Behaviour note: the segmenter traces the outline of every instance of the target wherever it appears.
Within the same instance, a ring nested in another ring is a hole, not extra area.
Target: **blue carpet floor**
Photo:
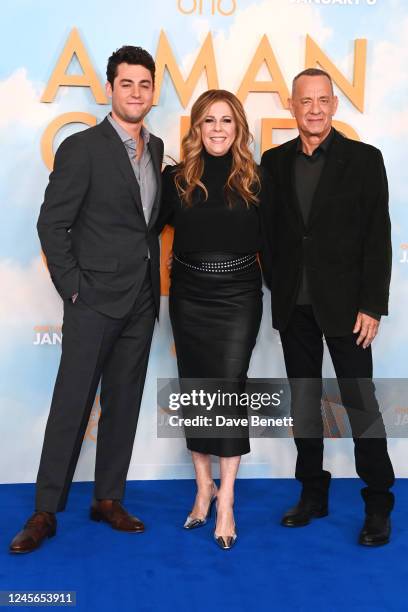
[[[58,536],[49,540],[34,554],[14,556],[6,551],[10,540],[31,513],[34,485],[0,485],[1,538],[0,543],[0,590],[77,591],[77,610],[157,612],[174,610],[178,612],[261,611],[397,611],[408,610],[406,593],[408,561],[408,480],[399,480],[394,489],[397,499],[393,520],[393,536],[390,545],[373,549],[358,546],[357,539],[363,516],[359,480],[338,478],[331,483],[330,515],[304,528],[289,529],[279,526],[280,514],[298,498],[298,484],[293,480],[260,480],[238,480],[236,490],[236,515],[239,537],[236,547],[229,551],[219,551],[212,538],[213,521],[200,529],[190,532],[180,528],[194,496],[194,483],[190,481],[144,481],[127,483],[126,507],[146,522],[147,532],[139,535],[117,533],[104,524],[88,520],[88,506],[93,491],[90,483],[73,484],[67,511],[58,515]]]

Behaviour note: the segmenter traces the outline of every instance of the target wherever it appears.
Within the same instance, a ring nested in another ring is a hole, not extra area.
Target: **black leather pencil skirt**
[[[217,379],[217,390],[239,393],[245,389],[245,382],[252,352],[255,345],[262,315],[262,284],[260,268],[255,256],[250,254],[216,253],[200,253],[175,254],[173,261],[169,305],[177,358],[179,376],[183,387],[183,379]],[[225,457],[241,455],[251,452],[247,428],[234,428],[233,432],[213,427],[211,437],[199,436],[189,437],[185,430],[188,450]],[[227,409],[227,415],[247,417],[247,407],[236,404]],[[211,411],[211,416],[224,413],[225,408],[217,403]],[[221,437],[224,430],[228,435]]]

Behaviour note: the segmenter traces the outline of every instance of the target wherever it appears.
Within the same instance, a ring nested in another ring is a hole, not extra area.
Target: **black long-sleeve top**
[[[208,190],[207,201],[203,190],[198,187],[193,195],[193,206],[187,206],[181,201],[175,185],[174,178],[178,166],[166,166],[163,173],[163,194],[162,207],[159,217],[158,226],[159,232],[165,224],[171,224],[175,229],[173,249],[176,253],[201,252],[211,252],[254,253],[261,250],[261,236],[259,208],[270,193],[266,184],[270,179],[261,180],[262,186],[259,205],[252,205],[248,207],[244,201],[237,198],[231,208],[225,200],[224,188],[231,170],[232,156],[229,152],[223,156],[213,156],[204,151],[204,172],[201,180]]]

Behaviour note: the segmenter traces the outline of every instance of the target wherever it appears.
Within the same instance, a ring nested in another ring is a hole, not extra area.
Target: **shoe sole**
[[[29,550],[15,550],[9,549],[9,553],[15,555],[13,554],[21,555],[25,554],[29,554],[39,549],[43,543],[44,541],[43,539],[37,546]],[[49,539],[56,535],[56,531],[52,532],[45,537]]]
[[[371,548],[372,547],[380,547],[385,545],[389,543],[390,542],[390,538],[387,539],[387,540],[380,542],[366,542],[360,539],[359,542],[360,545]]]

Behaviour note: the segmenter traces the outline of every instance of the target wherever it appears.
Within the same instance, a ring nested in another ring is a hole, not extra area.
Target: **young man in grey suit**
[[[277,197],[265,211],[264,225],[269,241],[269,255],[264,255],[264,267],[270,280],[272,296],[273,325],[280,333],[286,368],[291,384],[295,442],[297,447],[296,478],[303,484],[299,503],[285,514],[281,523],[288,527],[305,526],[312,519],[327,516],[330,473],[323,469],[323,428],[321,411],[323,335],[328,347],[353,432],[357,473],[366,485],[362,490],[366,516],[359,540],[362,545],[371,546],[386,544],[390,537],[390,515],[395,499],[390,489],[394,482],[394,473],[388,453],[384,425],[374,393],[371,343],[377,333],[381,316],[388,314],[388,299],[391,268],[391,241],[386,172],[380,151],[372,146],[346,138],[331,126],[338,103],[330,76],[320,69],[307,69],[296,76],[293,83],[290,107],[299,129],[299,137],[264,153],[261,163],[273,178]]]
[[[90,512],[90,519],[107,522],[114,529],[136,533],[144,532],[143,522],[128,513],[121,504],[134,441],[155,319],[159,311],[159,245],[155,226],[160,202],[163,143],[143,126],[143,120],[153,105],[155,65],[149,53],[139,47],[125,46],[113,53],[108,62],[106,91],[112,100],[112,111],[99,125],[68,137],[58,149],[37,226],[53,283],[64,301],[62,354],[46,429],[37,480],[35,512],[10,544],[10,552],[26,553],[37,549],[44,539],[56,535],[55,513],[64,509],[96,391],[101,377],[101,414],[98,426],[94,499]]]

